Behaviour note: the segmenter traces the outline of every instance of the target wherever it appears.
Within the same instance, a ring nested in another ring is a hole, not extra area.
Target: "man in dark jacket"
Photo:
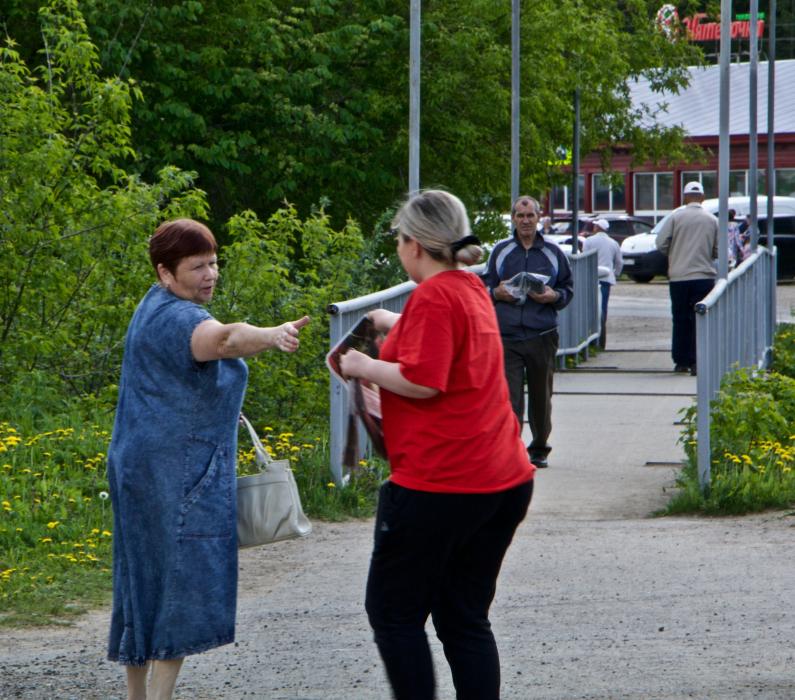
[[[547,457],[551,449],[548,440],[551,430],[551,402],[555,361],[558,346],[557,313],[569,303],[573,295],[573,283],[570,267],[565,254],[556,244],[545,240],[537,230],[540,208],[536,199],[522,195],[512,205],[513,236],[498,243],[491,253],[484,279],[494,302],[503,343],[505,370],[513,409],[521,425],[524,419],[524,389],[526,380],[529,401],[528,422],[532,435],[528,451],[531,461],[538,467],[548,467]],[[530,293],[519,299],[504,284],[520,272],[535,273],[546,280],[542,291]]]

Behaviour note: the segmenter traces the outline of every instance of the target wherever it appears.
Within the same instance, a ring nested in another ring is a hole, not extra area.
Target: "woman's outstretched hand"
[[[274,328],[275,336],[274,347],[284,352],[294,352],[298,349],[300,344],[299,337],[299,331],[310,322],[310,316],[305,316],[300,319],[290,322],[286,322]]]

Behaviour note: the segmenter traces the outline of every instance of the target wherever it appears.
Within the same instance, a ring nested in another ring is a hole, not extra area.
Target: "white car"
[[[636,282],[647,282],[657,275],[665,276],[667,272],[667,258],[655,248],[657,233],[672,211],[657,223],[650,233],[639,234],[626,238],[621,245],[621,249],[625,274]],[[795,277],[795,197],[776,196],[774,200],[775,210],[775,242],[778,249],[778,278]],[[750,211],[750,198],[746,196],[728,197],[728,209],[735,209],[735,220],[742,220]],[[758,196],[757,200],[760,243],[766,242],[766,218],[767,196]],[[704,200],[703,205],[706,210],[717,216],[719,208],[719,198]]]

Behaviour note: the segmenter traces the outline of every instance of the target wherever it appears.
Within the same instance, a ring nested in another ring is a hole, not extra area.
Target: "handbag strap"
[[[272,464],[273,460],[269,453],[262,444],[255,430],[244,414],[240,413],[240,421],[247,429],[257,454],[266,468]]]

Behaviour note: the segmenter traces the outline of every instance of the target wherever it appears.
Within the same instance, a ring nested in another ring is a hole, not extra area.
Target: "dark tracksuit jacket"
[[[486,272],[481,276],[490,293],[503,281],[522,271],[547,275],[550,280],[546,283],[561,295],[555,304],[538,304],[528,297],[523,304],[501,302],[494,304],[502,337],[507,340],[526,340],[557,328],[557,312],[567,306],[573,297],[573,281],[570,267],[566,255],[558,245],[550,241],[545,241],[541,233],[537,233],[532,247],[527,251],[515,235],[496,244],[490,256]]]

